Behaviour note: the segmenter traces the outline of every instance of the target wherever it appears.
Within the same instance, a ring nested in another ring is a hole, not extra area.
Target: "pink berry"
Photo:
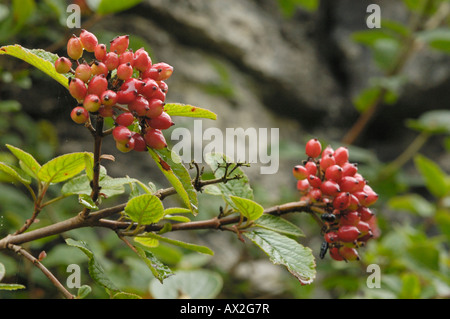
[[[97,95],[91,94],[89,95],[87,95],[84,100],[83,105],[86,110],[93,113],[98,111],[101,105],[101,101],[99,97]]]
[[[98,41],[95,35],[83,29],[82,30],[79,37],[82,44],[84,48],[87,52],[94,52],[97,45],[98,45]]]
[[[116,126],[113,130],[112,133],[114,140],[120,143],[127,143],[132,137],[132,133],[127,127],[118,125],[120,126]]]
[[[326,171],[327,168],[333,165],[335,165],[335,160],[333,155],[331,154],[330,154],[326,156],[321,158],[320,163],[320,167],[322,171]]]
[[[82,63],[80,64],[79,64],[75,71],[75,77],[78,78],[84,82],[87,83],[91,77],[92,73],[91,68],[87,63]]]
[[[119,58],[117,53],[113,52],[108,52],[110,53],[107,53],[105,58],[104,61],[103,61],[108,70],[111,71],[115,69],[119,66]]]
[[[308,161],[305,165],[305,167],[307,170],[310,176],[311,175],[316,175],[317,173],[317,167],[316,163],[312,161]]]
[[[83,54],[83,46],[79,38],[74,35],[68,40],[67,47],[67,53],[72,60],[77,60],[81,58]]]
[[[333,155],[336,161],[336,164],[341,166],[347,162],[348,162],[349,157],[349,153],[347,148],[345,147],[340,147],[336,149]]]
[[[162,81],[166,80],[172,75],[173,71],[173,67],[166,63],[162,62],[154,64],[142,74],[143,78],[150,78],[155,80],[156,81]]]
[[[308,157],[315,158],[319,156],[322,150],[321,144],[316,138],[308,141],[305,147],[305,152]]]
[[[131,125],[134,122],[135,118],[133,114],[129,112],[124,112],[117,117],[115,121],[117,125],[126,127]]]
[[[98,44],[95,48],[94,52],[95,58],[99,61],[103,62],[106,58],[107,53],[107,49],[105,44]]]
[[[351,194],[347,192],[340,192],[333,200],[333,207],[336,209],[340,210],[344,210],[348,208],[351,202]]]
[[[130,111],[135,113],[137,116],[144,117],[149,109],[149,102],[142,96],[138,96],[137,98],[128,105],[128,107]]]
[[[170,127],[175,124],[172,121],[170,116],[165,112],[162,113],[162,114],[156,117],[148,119],[147,123],[153,128],[155,129],[159,129],[164,130],[170,128]]]
[[[134,68],[142,72],[144,72],[150,67],[152,62],[147,52],[142,48],[138,50],[137,50],[134,55]]]
[[[310,186],[308,180],[306,179],[302,180],[298,180],[297,185],[297,189],[302,192],[303,192],[307,191]]]
[[[88,111],[84,108],[80,106],[76,106],[71,112],[71,117],[74,122],[78,124],[82,124],[86,122],[88,120],[89,116],[89,115]]]
[[[359,206],[358,211],[360,215],[361,221],[367,222],[368,221],[374,216],[374,214],[369,208],[365,207],[360,207]]]
[[[301,180],[306,178],[310,175],[305,167],[301,165],[296,165],[293,169],[293,173],[294,177],[298,180]]]
[[[154,149],[162,149],[166,147],[167,145],[166,141],[163,135],[161,131],[162,130],[149,128],[146,132],[144,136],[145,141],[148,146]]]
[[[94,62],[91,66],[92,75],[94,76],[97,75],[102,75],[107,76],[109,71],[105,64],[103,62],[95,61]]]
[[[70,78],[69,89],[70,94],[78,101],[82,101],[85,97],[87,93],[87,89],[85,83],[81,80],[77,78]]]
[[[358,237],[361,233],[358,229],[357,227],[349,225],[342,225],[344,226],[340,226],[337,232],[340,241],[347,242],[354,242]]]
[[[94,94],[98,96],[102,96],[103,92],[107,90],[108,88],[108,81],[107,81],[105,76],[103,75],[95,75],[90,81],[88,85],[88,94]]]
[[[117,93],[111,90],[105,90],[100,97],[101,99],[102,104],[106,106],[114,106],[117,102],[118,100]]]
[[[163,113],[165,103],[162,101],[157,99],[153,99],[148,101],[149,103],[149,108],[147,111],[145,116],[149,118],[155,118],[159,116]]]
[[[55,69],[57,73],[63,74],[67,73],[71,70],[72,64],[72,63],[68,58],[64,57],[59,57],[55,62]]]
[[[325,171],[325,179],[330,180],[334,180],[332,181],[338,182],[341,180],[342,176],[342,168],[338,165],[330,165]]]
[[[116,148],[120,151],[124,153],[130,152],[130,151],[134,149],[135,145],[135,142],[133,138],[132,138],[127,141],[128,142],[122,143],[116,140]]]
[[[130,63],[131,66],[135,65],[134,64],[134,54],[132,50],[127,50],[126,52],[122,53],[119,57],[119,64],[123,64]]]
[[[124,53],[128,48],[129,44],[129,37],[128,35],[124,35],[122,36],[118,36],[111,41],[110,44],[110,50],[111,52],[115,52],[119,55]]]
[[[334,181],[330,180],[324,180],[320,186],[320,188],[321,190],[324,195],[332,196],[336,196],[340,191],[340,189],[338,183]]]
[[[140,152],[146,151],[147,149],[147,144],[143,136],[138,133],[134,133],[133,136],[134,142],[135,140],[134,150]]]
[[[128,62],[124,64],[120,64],[117,68],[117,77],[121,80],[127,80],[131,78],[133,74],[133,68],[129,62]]]

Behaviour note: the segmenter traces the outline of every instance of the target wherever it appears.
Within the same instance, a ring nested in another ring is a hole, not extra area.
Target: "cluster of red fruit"
[[[165,99],[168,87],[165,81],[173,74],[173,67],[163,62],[153,64],[148,52],[142,48],[134,52],[129,48],[129,37],[125,35],[114,38],[110,43],[109,52],[105,44],[99,44],[95,35],[83,29],[78,37],[74,35],[67,42],[67,54],[75,63],[75,69],[72,68],[72,62],[69,58],[61,57],[55,61],[55,68],[58,73],[70,73],[75,76],[69,78],[69,92],[78,101],[78,105],[71,111],[71,118],[77,123],[82,124],[87,122],[90,117],[90,113],[105,117],[112,117],[116,125],[112,132],[118,149],[124,153],[133,150],[144,151],[149,147],[159,149],[166,147],[166,142],[162,132],[174,124],[168,114],[164,111]],[[94,58],[89,64],[84,59],[80,62],[84,52],[93,52]]]
[[[349,153],[347,147],[340,147],[335,150],[328,145],[322,152],[321,143],[316,139],[312,139],[307,142],[305,149],[308,160],[302,165],[295,166],[293,170],[294,177],[298,180],[297,187],[301,194],[303,200],[308,200],[320,206],[321,217],[324,223],[323,231],[325,240],[321,253],[322,259],[329,247],[330,256],[334,259],[350,261],[359,259],[357,248],[364,245],[366,241],[373,237],[373,233],[376,229],[376,223],[373,213],[369,207],[377,201],[378,196],[358,172],[357,165],[349,162]]]

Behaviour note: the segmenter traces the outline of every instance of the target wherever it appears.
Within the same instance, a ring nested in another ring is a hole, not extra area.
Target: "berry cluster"
[[[71,117],[74,122],[81,124],[86,123],[90,117],[90,113],[103,117],[112,117],[115,123],[115,127],[112,132],[118,151],[127,152],[132,150],[143,151],[150,147],[158,150],[167,146],[162,130],[167,129],[174,124],[168,114],[164,111],[165,99],[168,87],[165,81],[173,74],[173,67],[163,62],[153,64],[148,52],[141,48],[134,52],[129,47],[129,37],[125,35],[114,38],[110,43],[109,52],[105,44],[99,44],[95,35],[83,29],[78,37],[74,35],[67,42],[67,53],[70,58],[60,57],[55,62],[55,70],[59,73],[70,73],[74,76],[69,78],[69,92],[78,101],[78,105],[71,111]],[[93,53],[94,59],[89,63],[84,59],[80,62],[84,51]],[[76,65],[73,70],[71,58]]]
[[[366,241],[373,237],[373,231],[375,231],[376,223],[373,213],[369,207],[377,201],[378,196],[358,172],[357,165],[349,162],[349,153],[347,147],[340,147],[335,150],[328,145],[322,152],[321,143],[316,139],[312,139],[307,142],[305,149],[308,160],[302,164],[294,167],[293,174],[298,181],[297,188],[300,192],[303,200],[308,200],[321,208],[316,211],[321,212],[321,218],[324,223],[323,232],[325,241],[320,255],[322,259],[328,248],[332,259],[349,261],[360,260],[356,248],[364,245]]]

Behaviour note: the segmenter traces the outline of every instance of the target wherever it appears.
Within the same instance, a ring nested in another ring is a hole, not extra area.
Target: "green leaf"
[[[34,0],[13,0],[12,3],[12,7],[15,24],[16,29],[17,28],[21,28],[33,14],[36,8],[36,5]]]
[[[273,215],[268,214],[264,214],[254,222],[253,226],[259,227],[270,230],[286,235],[290,237],[303,237],[305,236],[301,229],[300,229],[294,224],[281,217]]]
[[[91,287],[87,285],[82,285],[78,290],[77,297],[78,299],[82,299],[86,298],[88,294],[92,291],[92,289]]]
[[[416,299],[420,298],[421,288],[420,281],[419,277],[415,274],[412,274],[406,273],[402,275],[401,279],[403,284],[399,296],[400,299]]]
[[[54,62],[58,59],[58,55],[39,49],[27,49],[19,45],[10,45],[6,46],[0,47],[0,55],[5,54],[15,57],[24,61],[32,65],[45,73],[65,87],[68,88],[68,76],[57,73],[54,67]]]
[[[125,1],[121,0],[101,0],[97,8],[95,8],[96,13],[104,15],[105,14],[109,14],[121,12],[131,8],[143,1],[141,0],[129,0]]]
[[[185,166],[181,162],[181,160],[177,154],[166,148],[159,150],[154,150],[149,148],[149,153],[159,168],[175,189],[185,205],[190,208],[193,214],[197,216],[198,210],[198,201],[197,194],[192,184],[191,178]]]
[[[6,290],[10,291],[15,290],[24,289],[27,288],[23,285],[17,284],[8,284],[0,283],[0,290]]]
[[[40,170],[41,166],[34,157],[30,154],[18,148],[11,145],[5,144],[8,148],[16,157],[20,162],[19,163],[21,167],[25,172],[31,176],[37,177],[38,171]]]
[[[152,248],[160,246],[159,245],[159,240],[155,238],[149,237],[134,237],[134,241],[146,247]]]
[[[164,215],[164,208],[162,203],[160,199],[154,195],[148,194],[145,194],[132,198],[127,204],[125,208],[125,212],[131,220],[136,222],[140,225],[146,225],[158,222]]]
[[[386,71],[390,70],[399,53],[401,45],[400,46],[399,40],[395,39],[380,39],[376,40],[373,46],[374,60],[377,64],[379,68]]]
[[[229,196],[235,196],[248,199],[253,200],[253,191],[250,186],[248,178],[245,174],[240,168],[236,168],[231,175],[227,176],[232,177],[238,175],[242,178],[237,179],[229,180],[225,183],[220,183],[216,185],[219,190],[227,203],[236,208],[234,203]],[[218,153],[210,153],[205,155],[205,160],[212,170],[216,178],[223,178],[225,173],[227,173],[225,167],[226,163],[232,163],[231,160],[226,157],[226,155]],[[228,168],[228,172],[234,168],[234,165],[232,165]]]
[[[4,101],[0,101],[0,112],[2,113],[17,112],[21,110],[21,105],[19,101],[15,100],[2,100]]]
[[[168,208],[164,210],[164,215],[170,215],[184,213],[188,213],[192,212],[188,209],[179,207],[171,207],[173,208]]]
[[[169,103],[164,106],[165,112],[171,116],[179,116],[188,117],[203,118],[215,120],[217,119],[217,115],[209,110],[190,105],[185,104],[173,103]]]
[[[125,292],[118,292],[113,295],[111,299],[142,299],[142,297],[136,294]]]
[[[174,274],[171,269],[167,266],[165,265],[154,256],[154,254],[147,250],[142,249],[141,247],[135,246],[138,255],[145,263],[155,277],[162,284],[165,279],[173,275]]]
[[[262,206],[255,202],[251,200],[244,198],[234,196],[230,196],[230,199],[234,202],[235,206],[239,212],[249,220],[255,220],[259,218],[263,214],[264,210]]]
[[[30,185],[31,181],[28,176],[18,168],[9,165],[4,163],[0,162],[0,171],[4,172],[15,180],[19,181],[20,182],[25,185]]]
[[[420,116],[418,119],[409,119],[406,123],[408,127],[417,130],[421,132],[426,132],[432,134],[450,134],[450,110],[432,110],[434,111],[429,111],[422,114]]]
[[[409,195],[398,196],[391,198],[388,203],[391,208],[397,210],[405,210],[416,214],[423,217],[430,217],[435,213],[435,209],[433,205],[421,196],[418,194],[407,194]]]
[[[356,109],[361,113],[365,111],[378,100],[381,93],[381,89],[378,87],[370,87],[361,91],[355,99],[353,101],[353,105],[354,103]]]
[[[80,194],[78,198],[79,203],[85,207],[92,210],[98,210],[98,206],[97,206],[89,195],[85,194]]]
[[[205,254],[210,255],[214,255],[214,253],[212,250],[205,246],[197,245],[184,242],[172,239],[165,237],[152,233],[146,233],[146,234],[135,238],[151,238],[177,246],[187,249],[199,252]]]
[[[414,160],[416,167],[419,171],[424,179],[425,185],[432,195],[438,198],[442,198],[449,192],[450,188],[449,184],[447,182],[447,177],[445,173],[441,169],[438,165],[429,159],[421,155],[417,155]]]
[[[71,153],[59,156],[51,160],[42,166],[38,172],[38,178],[42,181],[49,183],[56,183],[64,181],[72,178],[78,174],[85,169],[85,157],[87,153],[82,152],[78,153]]]
[[[180,298],[199,299],[211,299],[216,297],[222,289],[223,285],[222,277],[217,273],[207,270],[180,270],[173,276],[165,280],[163,284],[153,280],[150,285],[150,291],[153,297],[159,299],[176,299]]]
[[[272,231],[264,229],[257,229],[249,231],[243,232],[243,235],[248,238],[266,253],[274,264],[280,264],[285,266],[291,274],[295,276],[302,284],[310,284],[314,279],[316,274],[315,267],[315,261],[311,249],[303,246],[296,241],[292,239]]]
[[[428,30],[420,32],[417,36],[418,40],[421,40],[428,44],[431,48],[445,53],[450,55],[450,29],[446,28],[435,28],[437,29]]]
[[[75,247],[79,249],[87,256],[89,260],[88,265],[88,270],[91,277],[95,282],[106,289],[110,291],[116,292],[120,291],[114,284],[107,276],[103,268],[100,263],[96,260],[93,253],[87,245],[87,243],[83,241],[76,241],[70,238],[66,239],[66,244],[70,246]]]
[[[171,215],[166,215],[165,214],[164,219],[169,220],[180,222],[188,222],[192,221],[187,217],[185,216]]]

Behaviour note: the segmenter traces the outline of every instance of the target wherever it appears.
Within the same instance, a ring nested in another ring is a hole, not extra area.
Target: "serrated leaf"
[[[0,283],[0,290],[6,290],[10,291],[15,290],[24,289],[27,288],[23,285],[17,284],[8,284]]]
[[[173,103],[169,103],[164,106],[165,112],[171,116],[179,116],[188,117],[203,118],[215,120],[217,119],[217,115],[209,110],[190,105],[185,104]]]
[[[253,226],[259,227],[270,230],[292,237],[303,237],[305,236],[301,229],[300,229],[294,224],[281,217],[268,214],[263,214],[261,217],[254,221]]]
[[[135,246],[138,255],[145,263],[155,277],[162,284],[164,279],[168,278],[174,274],[171,269],[167,266],[165,265],[154,256],[154,254],[147,250],[145,250],[138,246]]]
[[[32,65],[45,73],[65,87],[68,88],[68,76],[57,73],[54,66],[54,62],[58,59],[58,55],[39,49],[27,49],[19,45],[0,46],[0,55],[6,54],[15,57],[24,61]]]
[[[248,238],[266,253],[274,264],[280,264],[285,266],[291,274],[295,276],[302,284],[309,284],[314,280],[316,273],[315,266],[315,260],[313,255],[311,249],[303,246],[296,241],[292,239],[272,231],[264,229],[256,229],[249,231],[243,232],[243,235]]]
[[[199,252],[205,254],[210,255],[214,255],[214,253],[212,250],[205,246],[198,245],[192,244],[177,240],[165,237],[152,233],[147,233],[143,235],[138,237],[144,237],[151,238],[164,242],[177,246],[187,249]]]
[[[9,165],[4,163],[0,162],[0,171],[2,171],[15,180],[21,182],[22,184],[29,185],[31,182],[31,178],[30,180],[28,176],[18,168]]]
[[[8,144],[6,144],[7,147],[14,155],[20,162],[20,166],[25,172],[31,176],[37,177],[37,174],[41,166],[34,157],[30,154],[22,150],[21,149]]]
[[[240,168],[236,168],[231,175],[227,176],[232,177],[238,175],[242,178],[237,179],[229,180],[225,183],[220,183],[215,185],[220,191],[225,201],[233,207],[236,208],[234,203],[229,196],[235,196],[248,199],[253,200],[253,191],[250,186],[248,178],[245,174]],[[219,153],[210,153],[205,155],[205,160],[212,170],[216,178],[223,178],[226,172],[225,165],[227,163],[233,163],[226,155]],[[235,166],[229,166],[228,173],[231,169]]]
[[[173,276],[164,281],[164,284],[152,281],[150,285],[150,291],[153,297],[159,299],[176,299],[180,298],[199,299],[211,299],[216,297],[220,292],[223,286],[223,279],[219,274],[208,270],[180,270]]]
[[[238,211],[249,220],[255,220],[259,218],[263,214],[264,210],[262,206],[257,203],[253,201],[248,199],[235,196],[230,196],[230,198],[233,202]]]
[[[88,264],[88,270],[91,277],[95,282],[109,291],[116,292],[120,291],[114,284],[107,276],[101,264],[97,262],[95,258],[93,253],[84,241],[76,241],[70,238],[66,239],[66,244],[70,246],[75,247],[81,250],[89,259]]]
[[[432,194],[438,198],[441,198],[448,194],[450,190],[450,186],[447,182],[447,176],[436,163],[429,159],[421,155],[417,155],[414,160],[416,167],[420,172],[424,180],[425,185],[430,192]]]
[[[129,218],[140,225],[146,225],[158,222],[164,215],[164,208],[162,203],[160,199],[153,195],[149,194],[145,194],[133,198],[128,202],[125,208],[125,212]]]
[[[78,174],[85,169],[85,157],[87,153],[81,152],[79,153],[71,153],[59,156],[51,160],[45,164],[41,167],[38,173],[38,178],[42,181],[48,183],[56,183],[64,181],[72,178]]]
[[[193,214],[197,216],[198,210],[198,201],[197,194],[192,184],[191,178],[186,168],[182,163],[178,155],[166,148],[159,150],[154,150],[149,148],[149,153],[156,163],[158,167],[175,189],[185,205],[190,208]]]

